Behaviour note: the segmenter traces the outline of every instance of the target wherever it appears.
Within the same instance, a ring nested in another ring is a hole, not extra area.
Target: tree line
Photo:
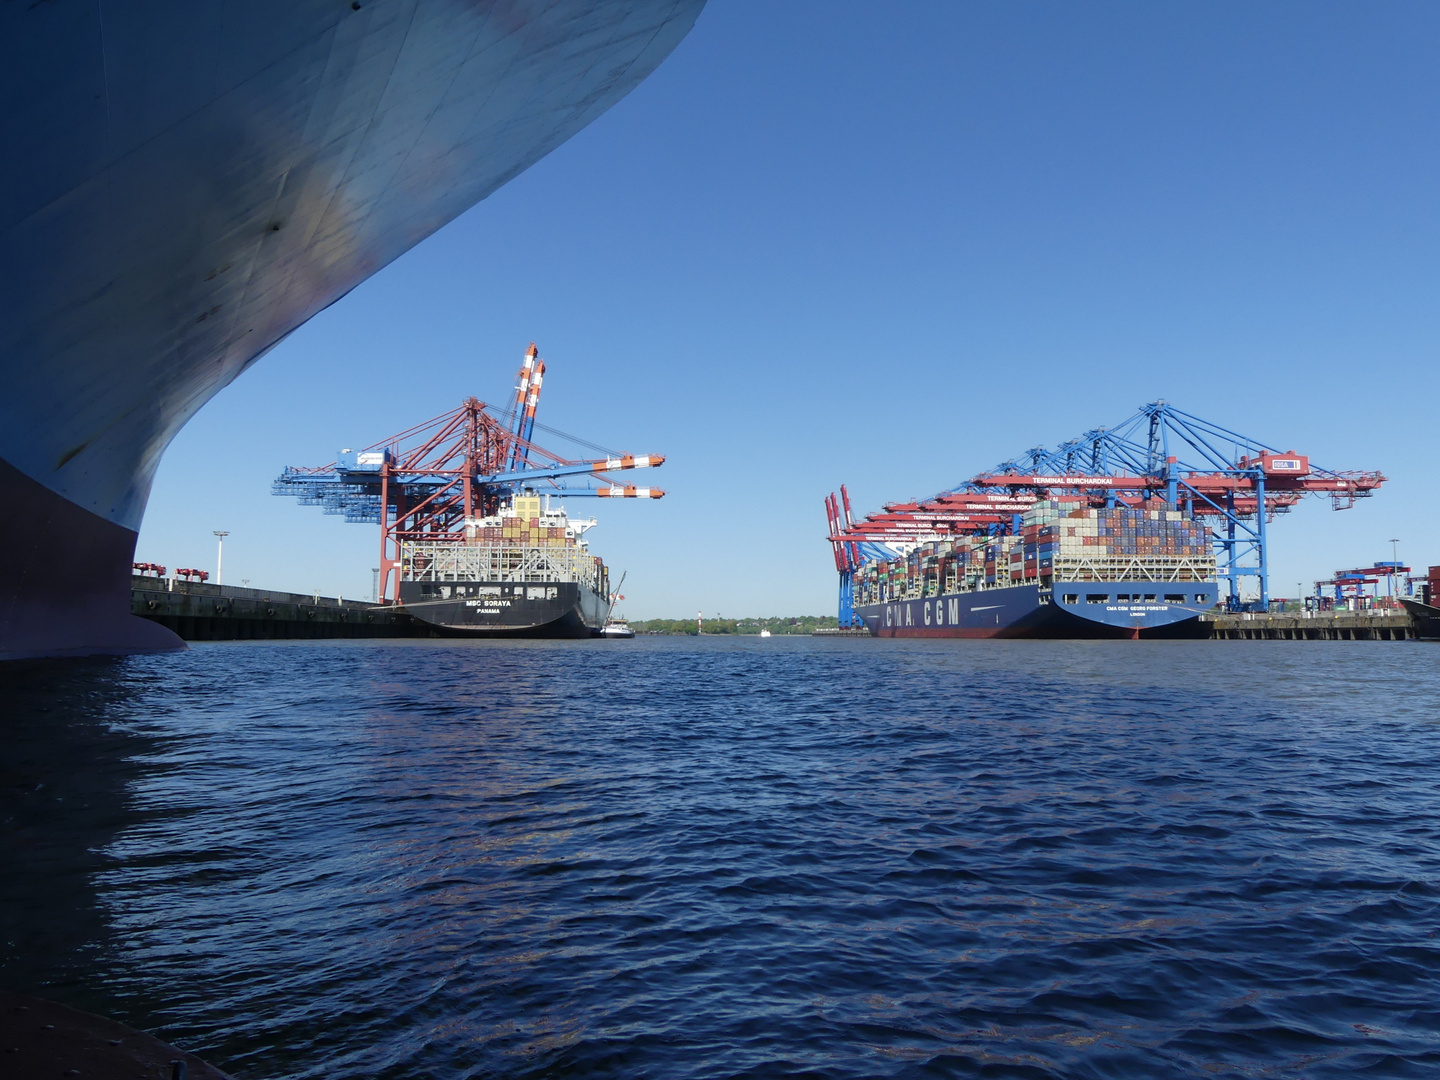
[[[703,629],[705,635],[757,635],[767,629],[773,635],[800,635],[813,633],[816,629],[838,629],[838,619],[834,616],[800,616],[790,617],[729,619],[704,618]],[[682,635],[695,635],[699,632],[696,618],[685,620],[667,619],[631,620],[629,625],[638,633]]]

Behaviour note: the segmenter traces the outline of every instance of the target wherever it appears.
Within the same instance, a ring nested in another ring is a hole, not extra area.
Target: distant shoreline
[[[774,636],[789,635],[808,635],[819,629],[839,628],[836,616],[799,616],[789,617],[727,619],[705,617],[703,621],[703,634],[708,635],[760,635],[763,630]],[[695,636],[702,631],[694,617],[687,620],[667,619],[630,620],[628,624],[637,634],[684,635]]]

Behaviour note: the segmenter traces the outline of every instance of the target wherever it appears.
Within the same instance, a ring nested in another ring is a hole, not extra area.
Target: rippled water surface
[[[937,642],[754,638],[560,643],[261,643],[203,645],[181,656],[25,668],[3,675],[0,765],[0,986],[56,998],[155,1030],[242,1078],[659,1077],[1432,1077],[1440,1073],[1440,647],[1413,643]]]

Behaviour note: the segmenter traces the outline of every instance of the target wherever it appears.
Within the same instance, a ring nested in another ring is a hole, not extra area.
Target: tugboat
[[[618,639],[632,638],[636,636],[635,632],[628,624],[623,616],[614,615],[608,618],[597,636]],[[626,598],[617,591],[623,584],[627,572],[622,577],[616,591],[609,596],[612,611],[615,603]]]

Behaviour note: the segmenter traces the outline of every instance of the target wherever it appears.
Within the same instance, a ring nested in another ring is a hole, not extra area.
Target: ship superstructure
[[[8,159],[0,175],[0,497],[16,527],[0,531],[0,658],[180,647],[168,630],[129,616],[130,563],[152,477],[166,445],[204,403],[292,330],[584,128],[642,81],[690,31],[704,0],[548,0],[544,3],[423,0],[299,0],[259,6],[196,0],[179,6],[49,3],[0,5],[0,128]]]

